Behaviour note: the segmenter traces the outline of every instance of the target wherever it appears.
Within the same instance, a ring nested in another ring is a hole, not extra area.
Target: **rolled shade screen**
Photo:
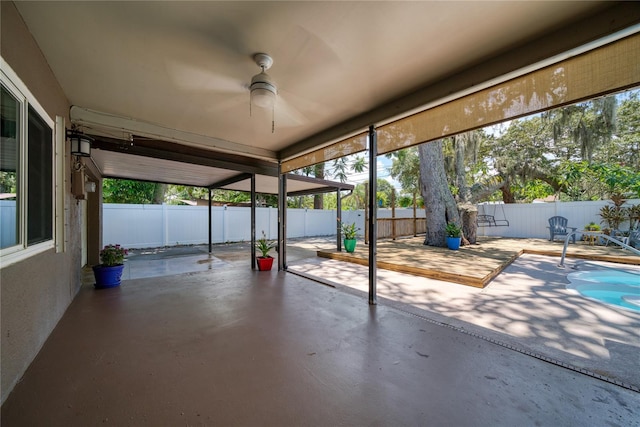
[[[283,174],[297,169],[332,160],[353,154],[366,150],[367,146],[367,131],[339,141],[328,146],[283,162],[281,166],[281,171]]]
[[[640,85],[640,34],[635,34],[604,46],[488,88],[384,125],[378,128],[378,153],[382,154],[461,133],[585,100]]]

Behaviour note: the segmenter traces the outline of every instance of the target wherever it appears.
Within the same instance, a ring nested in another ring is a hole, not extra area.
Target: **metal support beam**
[[[336,192],[337,199],[336,203],[337,219],[336,225],[337,223],[337,250],[339,253],[342,249],[342,244],[341,227],[342,221],[341,223],[342,214],[341,197],[341,193],[340,189],[337,189]]]
[[[373,305],[377,304],[377,293],[376,289],[377,283],[377,207],[376,199],[377,187],[377,135],[374,125],[369,126],[369,192],[368,196],[369,202],[369,291],[369,304]]]
[[[212,189],[209,188],[208,191],[208,244],[209,254],[212,254]]]
[[[250,183],[251,189],[250,188],[251,206],[251,266],[252,270],[256,270],[256,178],[255,174],[252,174]]]
[[[221,188],[228,185],[233,184],[237,182],[243,181],[256,174],[246,173],[242,173],[227,179],[213,183],[209,184],[209,188],[214,189]]]
[[[285,270],[287,269],[286,260],[286,224],[287,192],[286,186],[287,180],[287,176],[281,173],[281,165],[279,162],[278,167],[279,190],[278,203],[278,245],[277,243],[278,251],[278,271]]]

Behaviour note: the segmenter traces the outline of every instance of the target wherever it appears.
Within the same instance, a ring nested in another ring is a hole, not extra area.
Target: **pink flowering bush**
[[[100,252],[100,256],[103,266],[110,266],[121,265],[124,261],[124,257],[128,254],[128,250],[118,245],[109,244],[104,247]]]

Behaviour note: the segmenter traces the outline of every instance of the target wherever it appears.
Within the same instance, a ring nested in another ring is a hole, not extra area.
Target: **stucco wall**
[[[80,207],[72,196],[70,190],[70,175],[66,172],[65,181],[65,252],[59,253],[52,249],[8,266],[0,266],[1,354],[1,401],[3,402],[35,357],[78,291],[81,283],[81,253],[80,230],[82,218]],[[13,3],[4,1],[0,5],[0,54],[28,88],[51,117],[63,116],[68,123],[69,103],[45,59],[22,20]],[[66,146],[66,171],[70,171],[70,147]]]

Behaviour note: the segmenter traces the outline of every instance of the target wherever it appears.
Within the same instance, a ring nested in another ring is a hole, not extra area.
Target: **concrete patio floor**
[[[564,357],[604,347],[613,356],[621,347],[633,352],[627,366],[636,367],[638,345],[623,342],[637,331],[638,317],[623,316],[628,323],[625,338],[605,325],[592,333],[590,325],[566,312],[567,330],[582,339],[568,342],[562,334],[546,336],[544,317],[562,312],[549,293],[561,291],[530,285],[530,291],[515,288],[508,277],[503,284],[480,289],[447,283],[426,292],[428,299],[419,299],[419,288],[407,287],[398,273],[392,273],[397,295],[384,296],[386,273],[379,270],[380,305],[368,307],[364,291],[344,286],[324,286],[291,273],[250,271],[246,257],[247,243],[214,248],[215,261],[200,247],[184,248],[177,254],[188,273],[125,280],[121,288],[96,291],[85,285],[2,408],[2,425],[155,425],[555,425],[640,425],[640,393],[517,352],[495,342],[511,336],[518,342],[556,343]],[[336,261],[308,258],[313,251],[335,244],[328,239],[311,240],[288,247],[289,268],[339,277],[358,287],[361,272],[344,269]],[[570,301],[600,320],[619,321],[621,313],[603,311],[573,297]],[[168,254],[160,250],[146,256],[162,262]],[[539,260],[526,260],[525,269],[542,267]],[[477,294],[451,294],[451,285]],[[613,341],[594,336],[603,333],[614,334]],[[148,274],[156,274],[159,268],[147,266]],[[509,298],[490,293],[502,289]],[[351,263],[348,268],[364,268]]]
[[[369,306],[361,296],[318,284],[291,273],[257,272],[233,264],[224,268],[178,275],[127,280],[120,288],[97,291],[85,285],[2,408],[2,426],[65,426],[116,425],[120,426],[227,425],[335,426],[342,425],[506,425],[638,425],[639,394],[571,371],[436,324],[387,305]]]
[[[600,375],[640,390],[640,312],[609,305],[583,297],[576,291],[566,289],[567,277],[570,272],[605,268],[605,263],[568,259],[565,269],[557,268],[558,258],[529,254],[523,254],[483,289],[378,269],[377,287],[379,304],[387,305],[511,347]],[[357,264],[319,258],[309,258],[290,265],[289,271],[298,272],[367,298],[368,290],[368,268]],[[640,267],[624,265],[620,269],[640,275]]]

